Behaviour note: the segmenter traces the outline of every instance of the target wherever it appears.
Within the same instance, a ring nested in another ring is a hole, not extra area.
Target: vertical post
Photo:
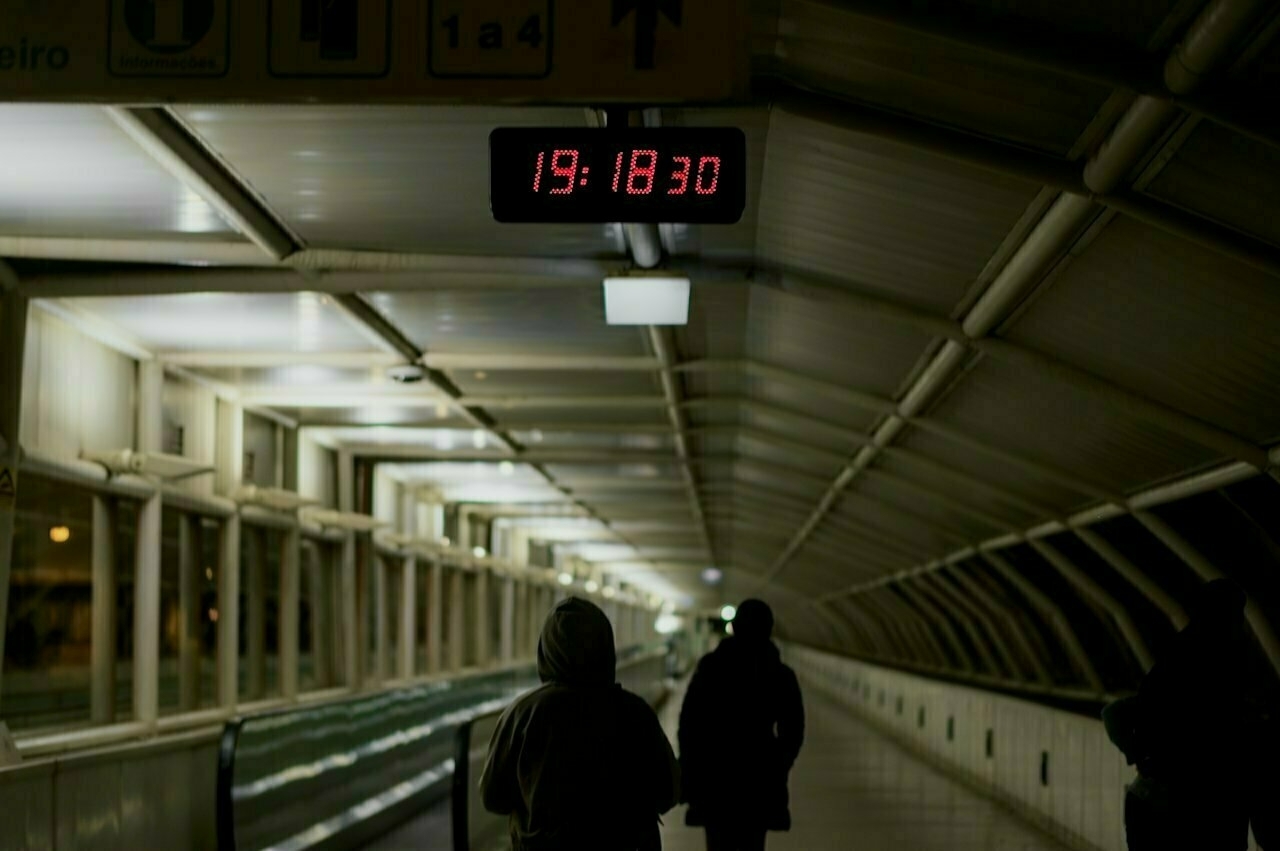
[[[465,628],[466,615],[464,574],[461,569],[453,568],[449,577],[449,597],[448,604],[450,617],[448,667],[451,672],[459,672],[465,665]]]
[[[340,580],[342,614],[341,621],[342,639],[341,646],[345,685],[353,691],[361,688],[358,627],[359,611],[357,596],[356,541],[354,532],[346,532],[342,543]]]
[[[375,657],[374,678],[379,683],[387,679],[389,670],[390,632],[390,623],[388,609],[388,585],[390,568],[385,559],[375,551],[371,553],[371,568],[374,572],[374,614],[375,636]]]
[[[514,656],[519,659],[526,659],[529,655],[528,639],[529,635],[529,622],[531,611],[529,600],[530,582],[526,575],[515,582],[514,618],[513,626],[514,634]]]
[[[262,528],[251,526],[244,530],[248,541],[248,562],[246,566],[247,628],[247,697],[251,700],[262,699],[266,691],[266,654],[265,650],[266,610],[265,560],[266,532]]]
[[[282,541],[278,618],[279,632],[278,640],[281,694],[286,699],[296,698],[298,691],[300,661],[299,656],[300,626],[300,570],[301,530],[296,525],[283,534]]]
[[[200,632],[201,610],[199,551],[200,518],[182,513],[179,520],[179,605],[181,624],[179,639],[179,706],[182,711],[192,711],[200,706]]]
[[[336,579],[336,565],[329,564],[328,548],[307,539],[300,546],[307,555],[305,561],[309,587],[311,594],[310,606],[311,624],[311,653],[317,687],[326,688],[333,684],[333,669],[331,654],[333,622],[330,613],[331,600],[335,599],[328,584]]]
[[[479,668],[490,667],[492,660],[492,649],[490,645],[490,618],[489,571],[481,566],[476,572],[475,585],[475,641],[476,663]]]
[[[132,691],[135,718],[145,723],[154,723],[158,717],[158,692],[160,627],[162,502],[158,488],[154,495],[143,502],[139,510],[135,554],[135,577],[134,646]],[[159,451],[162,447],[162,413],[163,367],[159,362],[145,361],[138,364],[137,441],[139,450],[143,452]]]
[[[146,723],[156,722],[158,714],[159,647],[160,637],[161,522],[162,510],[161,497],[158,491],[142,503],[138,513],[135,555],[133,669],[132,692],[135,719]]]
[[[429,674],[438,674],[442,667],[443,617],[443,566],[439,559],[433,559],[428,566],[429,573],[428,584],[427,615],[427,666]]]
[[[416,615],[418,602],[417,597],[417,562],[415,556],[409,555],[403,560],[402,567],[400,605],[400,639],[398,647],[399,654],[397,676],[402,679],[409,679],[415,675],[416,647]]]
[[[91,723],[106,724],[114,721],[116,700],[117,634],[117,601],[118,585],[114,541],[116,514],[114,503],[110,498],[95,494],[93,498],[92,562],[91,661]]]
[[[26,297],[6,287],[12,284],[8,267],[0,261],[0,670],[3,664],[9,590],[12,565],[12,545],[16,515],[16,503],[19,475],[20,448],[19,444],[26,331],[29,310]],[[0,690],[3,686],[3,670],[0,671]]]
[[[239,671],[239,647],[240,549],[241,521],[238,514],[234,514],[222,522],[221,534],[218,599],[219,616],[217,628],[218,650],[218,688],[219,704],[225,708],[232,708],[238,703]]]
[[[508,576],[501,579],[502,604],[500,626],[500,658],[503,665],[509,664],[515,659],[516,594],[515,581],[513,577]]]

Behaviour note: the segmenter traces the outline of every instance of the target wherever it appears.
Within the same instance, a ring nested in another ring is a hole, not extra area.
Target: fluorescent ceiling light
[[[559,574],[558,579],[559,585],[566,586],[572,585],[574,580],[571,574],[563,572]]]
[[[721,610],[721,619],[727,622],[733,621],[736,616],[736,608],[732,605],[724,605]]]
[[[604,278],[604,289],[606,318],[608,325],[686,325],[688,320],[690,278],[679,276],[655,277],[628,276]]]

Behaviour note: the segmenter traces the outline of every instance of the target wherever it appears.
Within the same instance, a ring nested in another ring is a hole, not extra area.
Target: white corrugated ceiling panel
[[[618,242],[606,232],[610,225],[516,225],[494,223],[489,210],[489,131],[499,126],[539,125],[584,127],[585,115],[582,109],[471,107],[193,107],[180,110],[184,120],[256,190],[287,225],[311,246],[458,254],[579,256],[618,252]]]
[[[1259,442],[1280,437],[1280,301],[1280,280],[1123,217],[1115,219],[1082,256],[1078,257],[1013,327],[1008,336],[1175,408]]]
[[[99,107],[20,104],[0,104],[0,234],[115,238],[172,237],[197,238],[202,237],[239,238],[211,206],[166,171]]]
[[[840,129],[775,110],[761,196],[759,250],[761,262],[838,279],[854,288],[946,314],[954,308],[1041,188],[1012,178],[1001,177],[884,140]]]

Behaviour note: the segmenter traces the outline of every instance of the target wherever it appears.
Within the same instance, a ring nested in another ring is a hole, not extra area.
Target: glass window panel
[[[0,694],[0,717],[13,729],[70,726],[87,722],[90,716],[90,646],[92,619],[92,495],[84,489],[30,475],[21,477],[18,487],[3,665],[4,687]]]
[[[279,658],[279,606],[281,582],[281,564],[284,536],[280,531],[244,524],[241,537],[241,560],[239,645],[239,692],[242,700],[251,701],[280,696]]]
[[[218,582],[220,546],[218,521],[188,514],[166,507],[162,513],[160,674],[159,695],[161,714],[170,714],[217,706],[217,652]]]

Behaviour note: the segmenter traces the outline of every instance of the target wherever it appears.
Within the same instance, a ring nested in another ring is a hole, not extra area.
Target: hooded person
[[[603,611],[587,600],[571,597],[556,604],[545,622],[537,648],[537,667],[542,686],[518,699],[502,714],[492,738],[480,785],[485,809],[509,817],[513,851],[656,851],[661,848],[660,816],[674,806],[678,797],[678,768],[671,746],[653,710],[639,697],[615,684],[616,660],[612,626]]]
[[[804,708],[795,673],[781,661],[779,650],[771,640],[773,616],[767,604],[758,600],[746,600],[738,608],[732,624],[733,634],[700,661],[691,681],[681,711],[678,733],[684,798],[689,804],[686,823],[707,828],[707,851],[762,851],[767,831],[790,830],[788,775],[800,751],[804,734]]]

